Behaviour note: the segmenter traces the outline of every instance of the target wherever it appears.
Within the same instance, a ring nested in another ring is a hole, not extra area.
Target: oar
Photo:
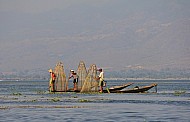
[[[155,88],[156,94],[157,92],[157,86],[156,84]]]
[[[109,89],[110,88],[106,87],[107,92],[110,93]]]

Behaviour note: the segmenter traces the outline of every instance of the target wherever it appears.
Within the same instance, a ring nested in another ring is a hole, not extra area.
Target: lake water
[[[92,94],[72,93],[60,93],[52,94],[48,93],[48,81],[0,81],[0,122],[12,122],[10,121],[19,122],[45,122],[49,121],[64,122],[90,122],[88,121],[97,122],[112,122],[116,121],[121,122],[160,122],[190,122],[190,80],[175,80],[171,81],[167,80],[157,81],[133,81],[111,80],[107,82],[108,86],[119,85],[129,82],[135,82],[134,86],[141,86],[148,85],[152,83],[158,83],[157,90],[159,91],[155,94],[155,88],[150,89],[148,93],[130,93],[118,94],[110,93],[112,94],[105,93],[101,94],[97,93]]]

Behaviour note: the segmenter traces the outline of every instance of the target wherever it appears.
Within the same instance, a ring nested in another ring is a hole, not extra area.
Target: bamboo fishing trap
[[[88,70],[88,72],[87,72],[85,64],[83,61],[80,61],[78,66],[77,73],[78,77],[79,77],[77,85],[77,90],[84,93],[85,92],[97,92],[98,90],[98,81],[96,80],[97,74],[97,68],[95,64],[92,64]],[[64,66],[62,62],[58,62],[55,67],[54,72],[56,76],[55,85],[55,90],[59,92],[59,91],[61,92],[65,92],[70,91],[68,87],[68,82],[70,81],[66,79],[66,75],[64,70]]]

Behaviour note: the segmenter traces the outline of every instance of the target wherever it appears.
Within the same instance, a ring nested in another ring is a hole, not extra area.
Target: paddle
[[[157,86],[156,84],[155,88],[156,94],[157,92]]]
[[[109,89],[110,88],[106,87],[107,92],[110,93]]]

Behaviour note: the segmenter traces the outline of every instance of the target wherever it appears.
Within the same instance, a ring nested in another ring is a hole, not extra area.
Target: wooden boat
[[[133,88],[129,89],[121,90],[115,92],[118,93],[142,93],[147,91],[152,88],[157,86],[157,84],[153,83],[155,84],[150,84],[149,86],[145,86],[139,87],[137,86]],[[157,90],[156,91],[157,93]]]
[[[108,92],[112,93],[113,92],[114,93],[123,89],[133,84],[133,83],[130,82],[130,83],[125,84],[117,86],[113,86],[107,89],[103,90],[103,93],[108,93]],[[54,92],[80,92],[81,90],[81,88],[79,88],[76,90],[75,90],[72,88],[69,89],[65,91],[51,91]]]
[[[154,87],[156,88],[156,91],[157,93],[157,89],[156,86],[158,85],[154,83],[155,84],[151,84],[148,86],[144,86],[140,87],[136,86],[134,88],[124,89],[127,87],[133,84],[134,83],[128,83],[120,86],[115,86],[108,88],[104,90],[103,89],[103,93],[143,93]],[[54,92],[80,92],[81,89],[75,90],[74,91],[72,87],[71,89],[69,89],[65,91],[51,91]]]
[[[125,88],[133,84],[134,83],[129,82],[131,83],[124,84],[119,86],[113,86],[105,90],[102,91],[105,93],[112,92],[116,92]]]

